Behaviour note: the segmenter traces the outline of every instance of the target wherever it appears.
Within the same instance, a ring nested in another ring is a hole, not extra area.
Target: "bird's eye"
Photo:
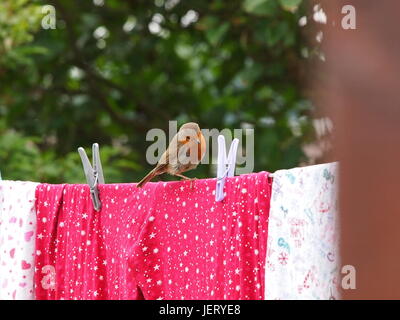
[[[186,136],[186,141],[189,141],[190,139],[190,137],[188,136]]]

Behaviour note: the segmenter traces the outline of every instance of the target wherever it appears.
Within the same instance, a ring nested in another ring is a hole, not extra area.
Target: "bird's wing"
[[[168,148],[162,155],[157,164],[157,165],[154,170],[159,173],[163,173],[167,171],[167,168],[169,164],[169,157]]]

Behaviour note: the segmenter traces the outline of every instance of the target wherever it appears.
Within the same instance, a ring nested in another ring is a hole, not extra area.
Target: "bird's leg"
[[[175,176],[177,176],[185,180],[192,180],[192,179],[181,174],[175,174]]]
[[[197,181],[197,178],[195,177],[191,179],[191,189],[193,189],[193,184],[196,179]]]
[[[198,179],[196,178],[190,178],[185,176],[181,174],[174,174],[179,177],[180,177],[185,180],[190,180],[191,182],[191,189],[193,189],[193,181]]]

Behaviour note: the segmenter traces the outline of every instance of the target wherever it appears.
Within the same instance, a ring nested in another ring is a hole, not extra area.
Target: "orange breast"
[[[198,160],[201,161],[204,156],[206,152],[206,142],[204,137],[202,133],[200,132],[198,136],[199,140],[200,140],[200,144],[198,146]]]

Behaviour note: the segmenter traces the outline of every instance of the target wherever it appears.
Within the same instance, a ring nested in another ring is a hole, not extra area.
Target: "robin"
[[[140,188],[155,177],[164,173],[179,177],[185,180],[193,180],[181,174],[182,173],[196,168],[203,158],[206,151],[206,142],[198,124],[193,122],[189,122],[181,126],[178,132],[171,141],[167,149],[162,155],[155,168],[148,173],[136,186]]]

